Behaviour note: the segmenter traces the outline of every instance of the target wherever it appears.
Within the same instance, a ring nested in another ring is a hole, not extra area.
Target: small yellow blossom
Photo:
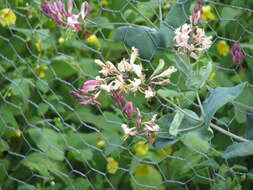
[[[99,2],[99,6],[103,6],[104,7],[109,5],[109,2],[106,0],[101,0],[103,1]]]
[[[118,162],[113,159],[115,158],[109,157],[107,158],[107,162],[108,162],[106,167],[108,172],[108,173],[112,174],[116,173],[117,169],[118,169],[119,163]]]
[[[44,71],[42,69],[39,73],[39,77],[41,78],[45,78],[46,75]]]
[[[164,158],[168,156],[166,155],[171,155],[173,151],[172,147],[166,147],[164,148],[156,151],[160,154],[158,155],[162,156]]]
[[[101,45],[101,44],[99,40],[96,36],[97,35],[92,34],[94,35],[90,35],[86,40],[87,43],[96,45],[98,47],[102,46]]]
[[[64,38],[62,37],[61,36],[58,40],[59,43],[62,44],[65,42]]]
[[[3,27],[4,26],[12,24],[15,24],[16,20],[16,16],[10,9],[6,8],[5,8],[1,10],[0,11],[0,23]]]
[[[144,141],[141,141],[137,142],[134,146],[134,150],[138,156],[142,156],[147,154],[149,148],[147,143]]]
[[[202,19],[205,20],[211,20],[216,18],[216,17],[211,11],[211,6],[209,5],[205,6],[203,6],[202,9]]]
[[[40,52],[42,49],[42,42],[43,44],[42,40],[40,40],[36,43],[35,44],[36,49]]]
[[[135,173],[135,175],[139,177],[143,176],[147,176],[149,173],[149,167],[151,167],[147,164],[141,164],[140,166],[136,168]]]
[[[105,148],[106,146],[106,142],[104,140],[100,140],[97,144],[98,147],[101,148]]]
[[[12,132],[14,136],[19,137],[21,137],[22,133],[22,132],[17,130],[13,130]]]
[[[217,50],[218,53],[224,56],[228,55],[230,49],[229,46],[225,40],[219,40],[216,46]]]

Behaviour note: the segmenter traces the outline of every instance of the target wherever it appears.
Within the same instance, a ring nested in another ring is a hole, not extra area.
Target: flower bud
[[[243,65],[241,65],[244,59],[244,54],[242,49],[240,45],[238,44],[234,44],[231,49],[230,52],[230,54],[232,58],[234,64],[240,66],[240,67]]]

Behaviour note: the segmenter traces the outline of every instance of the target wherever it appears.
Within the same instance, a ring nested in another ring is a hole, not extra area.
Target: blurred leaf
[[[248,156],[253,154],[253,141],[249,142],[234,143],[233,145],[232,145],[228,147],[227,148],[223,155],[221,156],[225,159],[228,159],[237,157],[241,157]]]
[[[79,190],[88,190],[90,186],[90,183],[87,179],[83,178],[75,178],[77,179],[73,180],[73,182],[71,186],[72,187],[68,187],[63,190],[74,190],[72,189]]]
[[[242,83],[238,85],[233,87],[219,87],[212,91],[210,95],[205,101],[203,105],[203,107],[205,115],[202,115],[202,116],[204,120],[207,124],[211,122],[212,118],[217,110],[227,103],[237,98],[242,91],[246,83]]]
[[[33,129],[29,129],[28,132],[31,137],[36,145],[43,151],[47,154],[47,156],[53,159],[58,160],[63,160],[64,158],[64,153],[65,143],[62,137],[61,133],[58,133],[51,129],[42,128],[44,129],[36,128],[31,128]]]
[[[196,71],[187,81],[186,79],[186,87],[190,88],[191,89],[197,89],[202,88],[205,84],[205,83],[208,79],[212,71],[212,62],[210,61],[209,60],[206,66],[202,66],[199,70],[200,71]]]
[[[139,49],[141,58],[150,59],[157,53],[159,49],[164,48],[165,46],[164,42],[160,33],[155,29],[142,26],[124,26],[118,28],[116,33],[115,36],[115,40],[123,43],[130,48],[133,47]]]
[[[42,176],[49,177],[47,178],[51,177],[50,172],[58,172],[56,171],[60,169],[58,167],[56,163],[56,162],[50,160],[44,155],[40,153],[35,152],[28,155],[22,160],[22,164],[23,164],[33,171],[35,171],[42,175]]]
[[[0,137],[0,153],[9,149],[9,146],[7,142],[5,141]]]
[[[183,113],[180,111],[176,110],[175,113],[174,117],[170,125],[169,129],[169,133],[174,136],[176,136],[178,133],[178,129],[184,117],[184,113]]]
[[[147,190],[151,188],[149,187],[152,187],[158,190],[164,190],[164,186],[161,185],[163,181],[162,177],[159,171],[156,170],[152,165],[144,164],[140,164],[135,167],[134,173],[134,181],[132,177],[131,180],[131,184],[134,190]]]
[[[165,139],[161,138],[157,138],[154,144],[153,145],[154,148],[156,149],[160,149],[171,146],[172,145],[178,142],[178,139],[172,140]]]
[[[29,98],[31,94],[30,93],[29,82],[31,82],[30,79],[22,78],[18,78],[20,79],[16,79],[12,80],[12,84],[10,85],[10,89],[11,89],[14,95],[25,98],[26,99],[28,99]]]

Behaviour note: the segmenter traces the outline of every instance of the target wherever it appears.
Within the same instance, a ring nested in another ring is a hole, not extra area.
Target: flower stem
[[[236,135],[230,132],[225,130],[222,128],[221,128],[218,126],[212,123],[210,123],[210,126],[214,129],[226,135],[231,137],[232,138],[242,142],[250,142],[250,140],[244,138]]]

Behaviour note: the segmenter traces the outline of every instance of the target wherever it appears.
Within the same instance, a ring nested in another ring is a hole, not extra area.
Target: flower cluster
[[[41,4],[41,13],[48,17],[49,18],[53,19],[56,22],[65,27],[70,27],[74,30],[78,30],[81,28],[81,24],[79,21],[80,16],[84,22],[85,21],[87,17],[87,16],[91,9],[89,5],[86,1],[82,3],[81,8],[81,10],[79,14],[73,14],[72,10],[73,8],[73,0],[68,0],[67,6],[68,8],[68,12],[66,11],[65,6],[63,2],[59,0],[57,0],[53,2],[49,2],[46,0],[45,2]]]
[[[170,75],[178,70],[175,67],[171,66],[167,69],[163,71],[162,70],[165,64],[163,60],[161,60],[157,68],[151,76],[148,79],[143,72],[142,65],[135,63],[138,56],[138,50],[133,47],[132,49],[132,53],[129,60],[128,59],[124,59],[118,63],[117,68],[113,63],[109,61],[105,62],[105,63],[100,60],[96,59],[95,63],[99,65],[102,69],[98,72],[103,76],[97,76],[95,80],[91,80],[84,83],[82,88],[71,93],[78,100],[88,99],[80,103],[84,105],[92,103],[100,104],[96,100],[102,90],[115,95],[115,91],[119,94],[125,94],[130,92],[134,93],[139,92],[143,93],[147,99],[153,97],[155,94],[154,86],[166,84],[170,83]],[[129,109],[130,104],[124,105]]]
[[[142,115],[138,108],[134,108],[133,102],[126,100],[125,94],[130,93],[135,93],[139,92],[145,95],[145,98],[148,99],[156,95],[155,86],[171,83],[170,82],[170,76],[178,70],[172,66],[164,70],[165,63],[164,60],[160,60],[158,65],[154,72],[148,77],[144,74],[142,65],[136,63],[138,58],[139,54],[137,49],[133,47],[129,60],[124,58],[115,66],[112,62],[108,61],[104,63],[100,60],[96,59],[95,62],[97,64],[101,67],[100,76],[98,76],[93,80],[86,81],[81,88],[77,90],[72,92],[72,96],[79,100],[81,105],[92,104],[100,104],[97,100],[102,90],[106,92],[111,96],[114,101],[115,106],[120,109],[124,116],[127,118],[128,124],[122,124],[122,128],[125,134],[124,139],[125,139],[129,136],[135,136],[141,134],[147,134],[149,138],[149,142],[153,142],[156,137],[156,132],[158,132],[160,128],[156,123],[156,119],[157,115],[153,115],[152,120],[144,122],[142,120]]]
[[[211,38],[212,40],[212,36],[206,36],[205,33],[204,29],[200,28],[196,26],[191,23],[192,24],[185,24],[175,30],[175,35],[174,39],[176,43],[176,46],[178,49],[179,54],[183,54],[190,55],[192,58],[197,59],[208,49],[209,49],[212,43]]]

